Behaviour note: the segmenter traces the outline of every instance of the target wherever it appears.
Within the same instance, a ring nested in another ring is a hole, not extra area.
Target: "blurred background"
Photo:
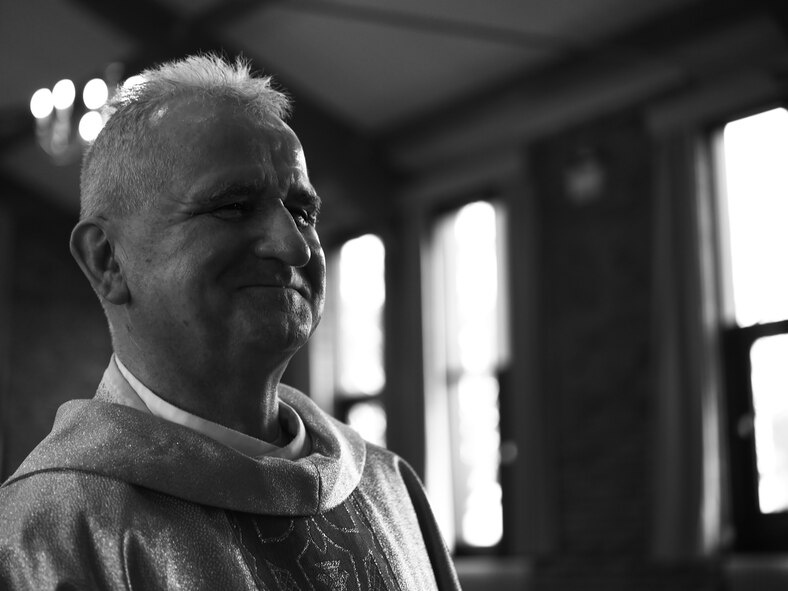
[[[781,0],[311,0],[1,0],[0,22],[0,476],[6,478],[49,430],[57,408],[66,399],[91,397],[112,352],[101,308],[68,252],[68,238],[79,211],[79,155],[102,126],[101,106],[119,82],[154,64],[202,50],[245,56],[292,94],[296,106],[291,123],[305,147],[312,180],[325,202],[319,229],[329,263],[329,300],[324,321],[310,344],[292,363],[285,379],[372,440],[403,455],[423,477],[466,589],[703,590],[785,589],[788,575],[788,275],[784,272],[788,191],[788,4]]]

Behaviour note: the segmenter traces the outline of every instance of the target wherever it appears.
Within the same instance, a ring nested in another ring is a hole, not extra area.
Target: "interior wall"
[[[13,259],[7,279],[9,296],[7,338],[9,344],[7,388],[3,392],[1,425],[4,437],[2,478],[9,476],[32,449],[50,430],[57,408],[68,399],[92,397],[111,354],[110,342],[105,319],[97,299],[69,252],[69,235],[77,218],[55,209],[42,198],[26,193],[11,183],[1,180],[2,186],[2,201],[7,210],[11,236]]]
[[[573,589],[719,589],[719,577],[714,563],[685,564],[680,567],[657,564],[650,556],[649,543],[651,451],[650,406],[654,391],[653,354],[651,349],[652,291],[652,217],[655,182],[652,176],[653,143],[637,113],[624,113],[587,123],[533,144],[530,149],[540,238],[539,288],[540,296],[542,385],[550,407],[553,459],[556,464],[557,542],[550,558],[533,569],[534,588],[566,591]],[[586,186],[573,192],[569,185],[585,174]]]

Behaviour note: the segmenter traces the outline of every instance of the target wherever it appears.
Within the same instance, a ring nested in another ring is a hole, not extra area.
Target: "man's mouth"
[[[283,282],[275,281],[252,281],[254,282],[245,283],[240,286],[240,289],[254,289],[258,288],[271,289],[292,290],[298,293],[307,300],[309,296],[309,291],[305,283],[300,281]]]

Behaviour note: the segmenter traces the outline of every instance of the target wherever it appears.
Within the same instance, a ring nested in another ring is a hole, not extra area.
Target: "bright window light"
[[[788,152],[788,110],[775,109],[728,123],[723,132],[723,150],[734,317],[737,325],[744,327],[788,319],[788,274],[784,270],[788,251],[788,168],[785,163]],[[762,512],[769,513],[788,510],[788,334],[761,338],[753,344],[750,354],[757,468],[759,505]]]
[[[348,411],[347,422],[353,428],[366,440],[377,445],[386,447],[386,437],[387,419],[385,411],[381,404],[376,401],[365,401],[356,402]]]
[[[788,334],[758,339],[751,348],[752,384],[757,458],[759,501],[761,511],[765,513],[779,512],[788,510]]]
[[[459,453],[465,479],[462,485],[463,492],[460,531],[464,542],[471,546],[488,547],[497,544],[502,536],[502,493],[498,478],[499,451],[500,447],[498,398],[499,386],[496,378],[486,373],[468,373],[461,378],[457,386]]]
[[[383,313],[385,301],[385,280],[384,276],[385,256],[384,245],[378,236],[367,234],[345,243],[340,250],[338,276],[339,285],[338,378],[340,390],[347,393],[376,395],[383,387],[385,382],[383,359]]]
[[[496,220],[494,207],[488,202],[476,202],[463,207],[458,213],[454,222],[454,247],[456,251],[456,275],[455,279],[456,299],[458,361],[465,370],[478,372],[493,369],[497,360],[498,327],[496,322],[498,289],[497,263]]]
[[[328,289],[325,308],[320,327],[311,340],[309,348],[310,380],[311,396],[319,406],[351,426],[368,441],[382,446],[386,445],[387,416],[381,397],[386,380],[384,361],[385,258],[385,248],[380,236],[366,234],[343,243],[340,247],[327,252]]]
[[[788,171],[786,160],[788,153],[788,110],[776,109],[729,123],[724,128],[724,163],[728,211],[734,307],[737,324],[743,326],[780,320],[788,318],[788,274],[784,270],[788,245]]]
[[[507,361],[502,276],[503,232],[503,209],[485,200],[468,204],[442,217],[435,226],[432,261],[426,283],[431,291],[425,316],[430,325],[428,329],[429,348],[427,397],[429,446],[452,458],[448,468],[444,458],[428,453],[428,487],[440,507],[436,513],[445,536],[460,546],[481,548],[495,546],[503,536],[502,491],[498,475],[501,448],[498,374]],[[451,490],[446,485],[446,480],[452,481]]]

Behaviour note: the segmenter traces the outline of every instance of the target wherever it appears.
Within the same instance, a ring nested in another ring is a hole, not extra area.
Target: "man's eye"
[[[317,216],[316,212],[312,212],[302,208],[290,208],[290,212],[294,220],[299,227],[315,226],[317,222]]]
[[[221,219],[228,220],[232,220],[241,219],[247,215],[251,209],[251,205],[247,202],[241,201],[239,202],[233,202],[222,205],[210,211],[210,214]]]

